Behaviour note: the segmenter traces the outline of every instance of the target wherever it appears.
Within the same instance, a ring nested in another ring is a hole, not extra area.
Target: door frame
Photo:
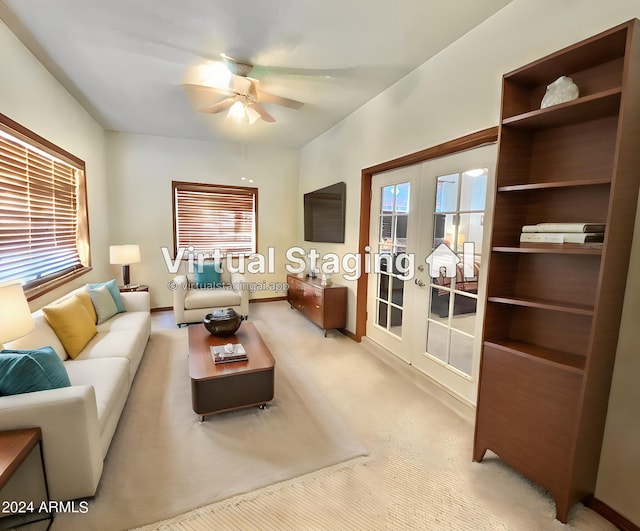
[[[358,247],[360,255],[364,256],[367,252],[366,248],[369,244],[370,216],[372,189],[372,179],[375,174],[416,164],[481,146],[497,142],[499,133],[499,126],[490,127],[429,148],[366,168],[361,170],[360,216],[359,229],[359,242]],[[360,342],[366,334],[368,283],[368,273],[364,272],[357,280],[356,307],[356,328],[354,340]]]

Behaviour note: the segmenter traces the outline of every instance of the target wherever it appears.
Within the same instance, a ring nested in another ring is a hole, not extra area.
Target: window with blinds
[[[173,181],[172,185],[174,202],[174,250],[192,247],[194,253],[213,253],[218,249],[222,256],[231,255],[245,255],[255,253],[257,248],[257,188],[227,186]]]
[[[84,163],[0,114],[0,281],[20,279],[27,294],[33,289],[82,270],[89,266],[88,234],[84,177]]]

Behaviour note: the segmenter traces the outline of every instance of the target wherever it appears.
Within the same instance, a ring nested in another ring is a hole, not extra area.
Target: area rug
[[[87,514],[57,514],[53,530],[127,529],[171,517],[201,506],[324,468],[366,454],[366,448],[300,368],[293,353],[289,352],[264,322],[254,321],[255,325],[276,360],[275,397],[266,410],[255,407],[213,416],[202,423],[191,407],[190,380],[188,374],[187,329],[153,331],[107,457],[103,474],[96,496],[90,500]]]

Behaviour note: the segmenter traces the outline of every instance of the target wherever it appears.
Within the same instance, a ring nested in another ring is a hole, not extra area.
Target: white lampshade
[[[129,265],[127,264],[137,263],[141,261],[139,246],[137,245],[114,245],[110,247],[110,263],[112,264]]]
[[[34,324],[29,306],[27,301],[20,281],[12,281],[0,284],[0,344],[17,339],[31,332],[34,328]]]

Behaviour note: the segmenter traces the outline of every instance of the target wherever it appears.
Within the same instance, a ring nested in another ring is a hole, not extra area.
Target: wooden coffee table
[[[189,348],[189,373],[191,381],[192,404],[194,412],[202,416],[202,422],[209,415],[252,406],[262,406],[272,400],[274,395],[274,383],[275,361],[272,355],[252,323],[244,322],[234,336],[220,337],[211,335],[201,323],[188,326]],[[248,361],[232,362],[214,365],[210,346],[222,346],[228,343],[241,343],[247,353]]]

